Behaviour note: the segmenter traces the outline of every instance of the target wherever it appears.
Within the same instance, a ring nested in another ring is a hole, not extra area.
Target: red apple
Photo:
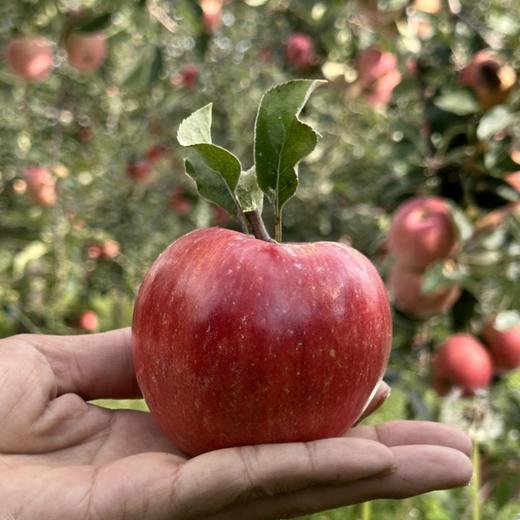
[[[450,257],[455,253],[458,247],[458,241],[457,232],[453,220],[450,206],[444,199],[437,197],[416,197],[408,200],[399,207],[393,217],[389,232],[389,250],[395,256],[399,263],[406,266],[411,270],[420,271],[436,261]]]
[[[285,54],[288,61],[292,66],[299,70],[304,70],[309,68],[316,64],[317,60],[315,53],[314,42],[308,35],[300,33],[291,34],[285,44]]]
[[[193,204],[191,200],[187,198],[185,192],[182,188],[176,187],[172,192],[170,200],[170,207],[177,213],[182,216],[189,214],[193,208]]]
[[[52,70],[54,64],[54,60],[51,42],[45,38],[39,37],[30,38],[28,37],[22,37],[11,40],[7,47],[7,62],[14,73],[25,80],[32,81],[42,81],[49,75]]]
[[[99,329],[99,320],[97,315],[94,311],[88,310],[83,312],[82,312],[79,318],[79,327],[84,330],[88,332],[94,332]]]
[[[383,282],[372,263],[357,251],[339,243],[283,244],[258,240],[240,233],[220,228],[208,228],[189,233],[171,244],[158,258],[144,279],[136,301],[132,328],[134,365],[140,386],[155,418],[162,429],[182,450],[192,455],[224,447],[263,443],[302,441],[341,435],[360,415],[382,377],[388,360],[391,342],[391,314]]]
[[[223,0],[200,0],[200,5],[202,12],[202,19],[204,27],[209,34],[213,34],[217,31],[221,24],[221,18],[223,6]]]
[[[463,389],[465,395],[471,395],[478,389],[487,388],[491,382],[493,373],[493,365],[491,357],[486,348],[472,335],[460,333],[451,336],[438,347],[434,361],[435,380],[438,386],[445,389],[447,383]]]
[[[501,58],[491,51],[486,49],[475,54],[465,69],[461,72],[460,79],[461,84],[466,85],[473,89],[477,97],[482,108],[486,109],[505,102],[508,98],[516,83],[517,77],[515,70]]]
[[[67,38],[66,47],[69,63],[78,70],[82,72],[93,72],[99,69],[105,60],[107,53],[107,43],[105,38],[102,34],[94,33],[73,33]]]
[[[496,367],[500,371],[508,371],[520,367],[520,324],[504,330],[496,328],[495,320],[490,320],[484,329],[484,337],[491,351]]]
[[[120,249],[120,244],[116,240],[108,239],[102,242],[101,249],[101,254],[102,258],[109,259],[113,259],[119,255]]]
[[[516,191],[520,192],[520,171],[518,171],[506,175],[505,179]]]
[[[158,161],[162,158],[163,158],[166,153],[166,147],[160,144],[157,144],[153,145],[149,148],[148,149],[145,154],[146,158],[152,163],[156,163]]]
[[[213,223],[218,226],[227,224],[230,220],[230,216],[228,212],[221,207],[215,204],[213,206],[212,204],[213,218]]]
[[[150,161],[146,159],[142,159],[140,160],[132,161],[128,164],[127,169],[127,173],[130,178],[137,181],[142,181],[148,178],[150,174],[152,169],[152,165]]]
[[[28,192],[37,204],[43,207],[51,207],[56,204],[57,196],[56,192],[55,181],[49,170],[45,167],[33,166],[29,166],[25,168],[24,176]]]
[[[385,52],[375,47],[371,47],[362,51],[358,59],[357,65],[359,80],[359,85],[369,104],[376,106],[386,105],[390,102],[394,89],[400,82],[402,77],[398,67],[397,57],[393,54],[389,52]]]
[[[392,268],[389,279],[389,285],[396,308],[411,316],[419,318],[425,318],[433,316],[449,310],[460,297],[461,291],[458,286],[441,287],[437,288],[431,292],[425,293],[422,290],[422,286],[424,274],[411,271],[401,264],[397,263]]]
[[[87,250],[88,258],[95,260],[101,257],[102,255],[102,251],[101,246],[100,246],[96,244],[91,244],[93,245],[89,245]]]
[[[190,90],[194,90],[197,85],[200,72],[198,64],[192,63],[188,63],[182,67],[179,71],[171,76],[170,81],[172,85],[178,86],[182,86]]]
[[[182,83],[186,88],[190,89],[194,89],[197,85],[199,74],[199,67],[195,64],[191,63],[185,65],[180,72],[182,79]]]

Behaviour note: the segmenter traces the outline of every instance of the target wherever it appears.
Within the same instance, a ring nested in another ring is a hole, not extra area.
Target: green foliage
[[[2,45],[19,34],[44,36],[54,43],[55,68],[45,81],[29,83],[17,78],[4,63],[0,68],[0,337],[21,332],[78,333],[78,315],[88,308],[99,314],[102,330],[130,325],[135,294],[148,266],[171,241],[197,227],[219,224],[238,229],[240,224],[217,213],[210,201],[218,202],[235,215],[237,200],[244,209],[262,209],[263,190],[268,194],[264,216],[268,229],[274,228],[273,210],[294,195],[284,209],[284,241],[345,240],[371,258],[385,278],[392,263],[384,246],[393,210],[403,201],[415,195],[438,195],[451,201],[462,246],[450,263],[431,266],[424,282],[426,291],[452,282],[463,286],[462,296],[450,311],[425,321],[394,312],[394,348],[386,378],[394,390],[388,404],[370,420],[409,419],[443,419],[479,435],[482,453],[483,517],[510,520],[520,514],[519,491],[520,371],[498,376],[485,397],[467,401],[454,394],[440,399],[431,386],[431,359],[437,345],[452,333],[465,331],[480,335],[487,319],[498,313],[500,326],[516,321],[520,307],[520,246],[519,193],[507,179],[520,165],[512,152],[520,150],[520,89],[516,86],[495,106],[485,106],[476,91],[460,83],[460,73],[476,52],[489,47],[515,68],[520,61],[519,1],[462,2],[461,12],[449,11],[447,1],[436,15],[415,12],[411,1],[370,2],[249,0],[226,3],[220,27],[213,33],[206,28],[200,6],[196,0],[144,2],[88,0],[80,13],[74,0],[5,2],[0,7]],[[470,518],[470,493],[464,489],[398,501],[376,501],[372,506],[372,518],[432,519]],[[374,45],[396,55],[401,79],[388,102],[371,104],[376,85],[361,86],[357,64],[362,50]],[[68,63],[64,42],[70,32],[103,32],[108,44],[108,57],[98,72],[81,73]],[[38,205],[30,195],[23,173],[29,164],[47,167],[56,186],[57,202],[52,208]],[[316,63],[303,72],[287,61],[284,43],[292,32],[308,33],[315,45]],[[293,103],[278,103],[275,89],[264,99],[257,121],[255,150],[255,113],[265,91],[282,82],[295,90]],[[220,181],[199,195],[184,167],[185,152],[175,138],[179,132],[181,145],[192,148],[188,167],[199,186],[207,174]],[[312,519],[361,519],[360,506],[314,515]],[[129,176],[129,166],[143,162],[151,168],[141,180]],[[120,243],[120,253],[104,256],[97,251],[109,239]],[[195,63],[200,73],[191,84],[183,80],[183,66]],[[478,428],[468,418],[478,405],[487,419]],[[165,153],[152,162],[146,155],[154,145],[163,145]],[[255,186],[255,171],[259,182],[253,200],[244,196],[244,185]],[[143,402],[103,402],[98,404],[144,408]],[[361,9],[359,5],[379,4],[382,17]],[[301,108],[316,80],[328,79]],[[195,119],[185,119],[200,107],[205,107]],[[254,157],[257,170],[241,171],[250,166]],[[207,104],[214,101],[212,121]],[[318,141],[312,127],[323,135]]]

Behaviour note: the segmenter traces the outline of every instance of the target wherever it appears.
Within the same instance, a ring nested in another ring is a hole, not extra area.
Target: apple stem
[[[472,488],[472,520],[480,520],[481,517],[480,512],[480,456],[479,445],[477,437],[473,435],[472,456],[473,471]]]
[[[275,241],[280,242],[282,241],[282,220],[281,211],[276,202],[275,219]]]
[[[275,242],[268,233],[262,218],[257,209],[252,211],[244,211],[243,214],[247,223],[248,230],[254,235],[257,239],[269,242]]]

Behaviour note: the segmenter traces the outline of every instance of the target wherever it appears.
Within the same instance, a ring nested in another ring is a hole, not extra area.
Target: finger
[[[219,510],[237,501],[257,496],[270,496],[321,484],[349,482],[392,470],[394,461],[390,450],[381,444],[365,439],[332,438],[313,442],[264,445],[226,449],[208,453],[190,460],[182,469],[181,477],[177,483],[177,496],[182,497],[176,512],[181,516],[189,510],[195,517]]]
[[[245,518],[252,520],[262,520],[294,517],[382,498],[401,499],[441,489],[449,489],[467,484],[471,477],[472,469],[470,460],[458,450],[436,446],[398,446],[390,449],[394,455],[396,466],[393,472],[345,484],[320,486],[266,498],[249,500],[230,507],[214,515],[208,515],[208,520],[239,520]]]
[[[69,393],[75,393],[87,400],[102,398],[132,398],[141,396],[133,366],[131,348],[131,330],[127,328],[98,334],[70,336],[36,335],[24,335],[23,340],[28,342],[44,354],[56,377],[58,389],[58,395]]]
[[[383,381],[381,381],[375,394],[368,404],[366,408],[356,422],[355,425],[359,424],[362,420],[370,415],[380,408],[388,398],[391,393],[391,388]]]
[[[427,445],[436,445],[448,447],[458,450],[469,456],[471,453],[471,440],[465,433],[451,426],[440,423],[425,421],[392,421],[374,426],[359,426],[352,429],[346,433],[346,437],[364,438],[377,441],[387,446],[412,445],[420,444]]]

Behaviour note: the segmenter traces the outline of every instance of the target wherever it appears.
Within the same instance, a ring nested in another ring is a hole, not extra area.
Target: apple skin
[[[373,106],[386,106],[391,100],[394,88],[400,83],[402,77],[398,67],[397,57],[393,54],[389,52],[385,52],[375,47],[372,47],[362,50],[357,61],[357,67],[359,78],[359,85],[368,103]]]
[[[460,287],[454,285],[447,287],[440,287],[431,292],[427,293],[422,293],[422,283],[424,278],[424,274],[411,271],[401,264],[395,263],[390,272],[389,283],[390,292],[393,294],[394,305],[400,310],[411,316],[418,318],[426,318],[439,314],[448,310],[453,306],[460,296],[461,292]]]
[[[134,366],[140,387],[153,415],[164,432],[186,453],[193,455],[225,447],[264,443],[304,441],[341,435],[359,417],[382,377],[389,357],[392,335],[391,313],[384,285],[375,267],[358,251],[338,243],[288,244],[261,241],[240,233],[220,228],[208,228],[189,233],[171,244],[158,258],[144,279],[135,304],[132,330]]]
[[[223,0],[201,0],[200,5],[202,12],[202,19],[203,25],[205,29],[208,34],[214,34],[219,28],[221,24],[221,20],[223,5]]]
[[[127,175],[132,179],[136,181],[142,181],[146,180],[149,176],[152,170],[152,163],[147,159],[141,159],[129,162],[127,166]]]
[[[298,70],[303,71],[315,65],[317,61],[315,53],[314,43],[310,36],[302,33],[295,33],[290,35],[285,44],[285,54],[288,62]]]
[[[497,329],[494,325],[494,320],[492,320],[485,325],[483,336],[489,347],[493,357],[497,371],[502,372],[513,370],[520,367],[520,325],[504,330]]]
[[[88,310],[81,313],[79,320],[79,327],[84,330],[88,332],[95,332],[99,327],[99,320],[97,314],[93,311]]]
[[[24,178],[27,184],[27,190],[31,197],[39,206],[46,207],[53,207],[57,201],[57,196],[55,182],[53,176],[47,168],[39,166],[26,166],[24,174]]]
[[[66,48],[68,56],[68,60],[71,65],[81,72],[94,72],[98,70],[105,60],[107,53],[107,43],[105,37],[99,33],[86,34],[72,33],[67,39],[66,44]]]
[[[501,58],[489,49],[484,49],[473,56],[470,62],[462,71],[459,79],[461,84],[468,86],[474,91],[482,108],[487,109],[491,107],[506,102],[517,82],[517,76],[515,70]]]
[[[54,65],[54,60],[52,48],[50,41],[45,38],[39,37],[34,38],[26,37],[12,39],[8,44],[6,57],[7,62],[14,73],[18,76],[28,81],[36,82],[44,80],[50,73]]]
[[[173,189],[170,197],[170,201],[169,205],[175,212],[181,216],[186,216],[191,212],[193,208],[193,204],[191,200],[187,197],[184,190],[179,187]]]
[[[454,254],[459,247],[456,229],[452,219],[450,206],[444,199],[432,196],[429,197],[418,197],[410,199],[401,205],[394,214],[389,232],[388,243],[390,252],[394,255],[400,264],[405,265],[411,270],[421,271],[437,260],[448,258]]]
[[[446,390],[448,385],[453,385],[462,389],[465,396],[472,396],[477,389],[487,388],[491,382],[493,374],[493,364],[491,356],[486,348],[472,335],[461,333],[451,336],[443,343],[437,349],[434,361],[435,383],[437,387]]]

